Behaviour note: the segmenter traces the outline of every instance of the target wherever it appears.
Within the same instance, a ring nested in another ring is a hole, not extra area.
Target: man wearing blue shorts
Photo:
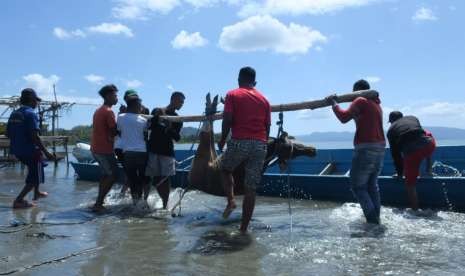
[[[55,156],[50,153],[44,146],[39,136],[39,122],[38,115],[33,111],[41,100],[33,89],[27,88],[22,90],[20,99],[21,107],[10,114],[7,126],[7,135],[10,140],[10,153],[14,155],[18,159],[28,168],[28,173],[26,178],[24,187],[13,203],[13,208],[27,208],[35,206],[34,202],[29,202],[23,198],[34,188],[34,194],[33,201],[42,197],[46,197],[48,194],[39,190],[39,184],[44,182],[43,160],[42,153],[44,153],[48,159],[55,159]]]

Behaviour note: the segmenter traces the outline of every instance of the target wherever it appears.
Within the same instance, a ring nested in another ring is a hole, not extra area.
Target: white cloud
[[[168,84],[167,87],[168,90],[172,92],[175,91],[174,86],[172,84]]]
[[[103,76],[101,76],[93,74],[88,74],[90,75],[86,75],[84,78],[91,83],[99,85],[101,85],[105,79]]]
[[[372,84],[373,83],[377,83],[381,81],[381,78],[377,76],[368,76],[364,79],[367,81]]]
[[[55,27],[53,30],[53,34],[58,38],[62,40],[64,40],[74,38],[82,38],[86,37],[86,35],[82,30],[78,29],[77,29],[73,31],[68,31],[60,27]]]
[[[126,86],[129,88],[137,88],[143,85],[144,84],[140,81],[136,79],[132,80],[128,80],[126,83]]]
[[[120,23],[102,23],[102,24],[94,26],[88,27],[87,29],[89,33],[97,33],[102,34],[117,35],[121,34],[126,36],[129,37],[133,37],[133,33],[131,29],[128,27]]]
[[[26,82],[26,86],[32,88],[36,90],[40,97],[49,98],[53,97],[53,85],[57,83],[60,79],[61,78],[56,75],[51,75],[48,77],[46,77],[40,74],[34,73],[24,76],[23,77],[23,78]]]
[[[432,10],[428,8],[423,7],[419,9],[418,9],[412,17],[412,20],[417,21],[435,21],[438,19],[435,15]]]
[[[127,37],[133,37],[134,35],[130,28],[120,23],[101,23],[103,24],[88,27],[84,30],[78,29],[70,31],[64,29],[60,27],[55,27],[53,30],[53,34],[59,39],[64,40],[74,38],[85,38],[89,34],[102,34],[119,35],[123,35]]]
[[[331,108],[323,108],[319,109],[311,110],[309,109],[297,111],[297,119],[304,120],[320,120],[333,118],[334,116],[332,112]]]
[[[199,32],[192,33],[190,34],[184,30],[182,30],[171,42],[172,46],[176,49],[191,48],[201,47],[205,46],[208,42],[209,41],[204,38],[203,38]]]
[[[23,78],[25,81],[25,87],[29,87],[35,89],[40,97],[45,100],[54,101],[55,99],[53,92],[53,85],[59,83],[60,77],[53,74],[48,77],[46,77],[41,74],[34,73],[23,76]],[[59,101],[71,102],[85,104],[98,104],[102,101],[97,97],[93,98],[85,97],[79,97],[58,94],[57,99]],[[57,90],[57,93],[61,91]]]
[[[154,13],[166,14],[172,11],[173,9],[182,3],[178,0],[117,0],[118,4],[113,9],[113,14],[116,18],[125,19],[147,19],[147,14],[151,12]]]
[[[239,52],[258,51],[271,50],[278,53],[291,54],[302,54],[307,53],[310,48],[316,43],[323,43],[327,41],[326,37],[318,31],[305,26],[292,23],[287,26],[271,16],[265,15],[263,16],[254,16],[232,25],[224,27],[220,36],[219,45],[223,50],[230,52]]]
[[[219,0],[185,0],[183,1],[191,5],[196,8],[209,7],[213,6],[219,2]]]
[[[374,3],[384,1],[382,0],[264,0],[262,1],[250,1],[243,5],[239,13],[240,16],[246,17],[251,15],[262,14],[280,15],[285,14],[295,15],[310,14],[314,15],[317,14],[323,14],[340,10],[352,7],[359,7]]]
[[[413,115],[418,117],[423,125],[430,126],[435,126],[456,127],[463,128],[463,122],[465,119],[465,102],[430,101],[422,101],[412,105],[410,105],[395,107],[383,106],[384,116],[386,122],[389,112],[396,110],[400,111],[405,115]]]

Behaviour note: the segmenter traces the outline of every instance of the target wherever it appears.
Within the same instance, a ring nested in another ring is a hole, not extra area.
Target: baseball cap
[[[26,88],[21,91],[21,99],[28,98],[33,98],[37,100],[38,101],[42,101],[42,99],[41,98],[37,96],[37,94],[35,90],[31,88]]]
[[[124,93],[124,100],[125,100],[130,97],[138,97],[138,95],[137,91],[136,91],[132,89],[128,90]]]

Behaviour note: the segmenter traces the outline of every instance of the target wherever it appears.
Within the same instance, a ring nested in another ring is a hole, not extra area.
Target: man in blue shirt
[[[10,114],[7,126],[7,135],[10,140],[10,153],[14,155],[18,159],[28,168],[28,173],[25,181],[26,183],[23,189],[13,203],[13,208],[26,208],[36,206],[23,198],[34,188],[34,200],[47,196],[47,193],[39,191],[39,184],[43,183],[44,173],[43,168],[42,151],[48,159],[55,159],[55,156],[50,153],[44,146],[39,136],[39,122],[38,115],[33,111],[41,100],[33,89],[27,88],[22,90],[20,99],[21,107]]]

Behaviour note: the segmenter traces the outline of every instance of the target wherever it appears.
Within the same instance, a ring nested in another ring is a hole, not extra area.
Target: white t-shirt
[[[148,120],[139,114],[129,113],[125,113],[118,115],[117,124],[117,128],[120,133],[119,141],[118,142],[119,146],[124,152],[128,151],[141,152],[146,152],[147,150],[146,142],[144,138],[144,133],[148,127]]]

